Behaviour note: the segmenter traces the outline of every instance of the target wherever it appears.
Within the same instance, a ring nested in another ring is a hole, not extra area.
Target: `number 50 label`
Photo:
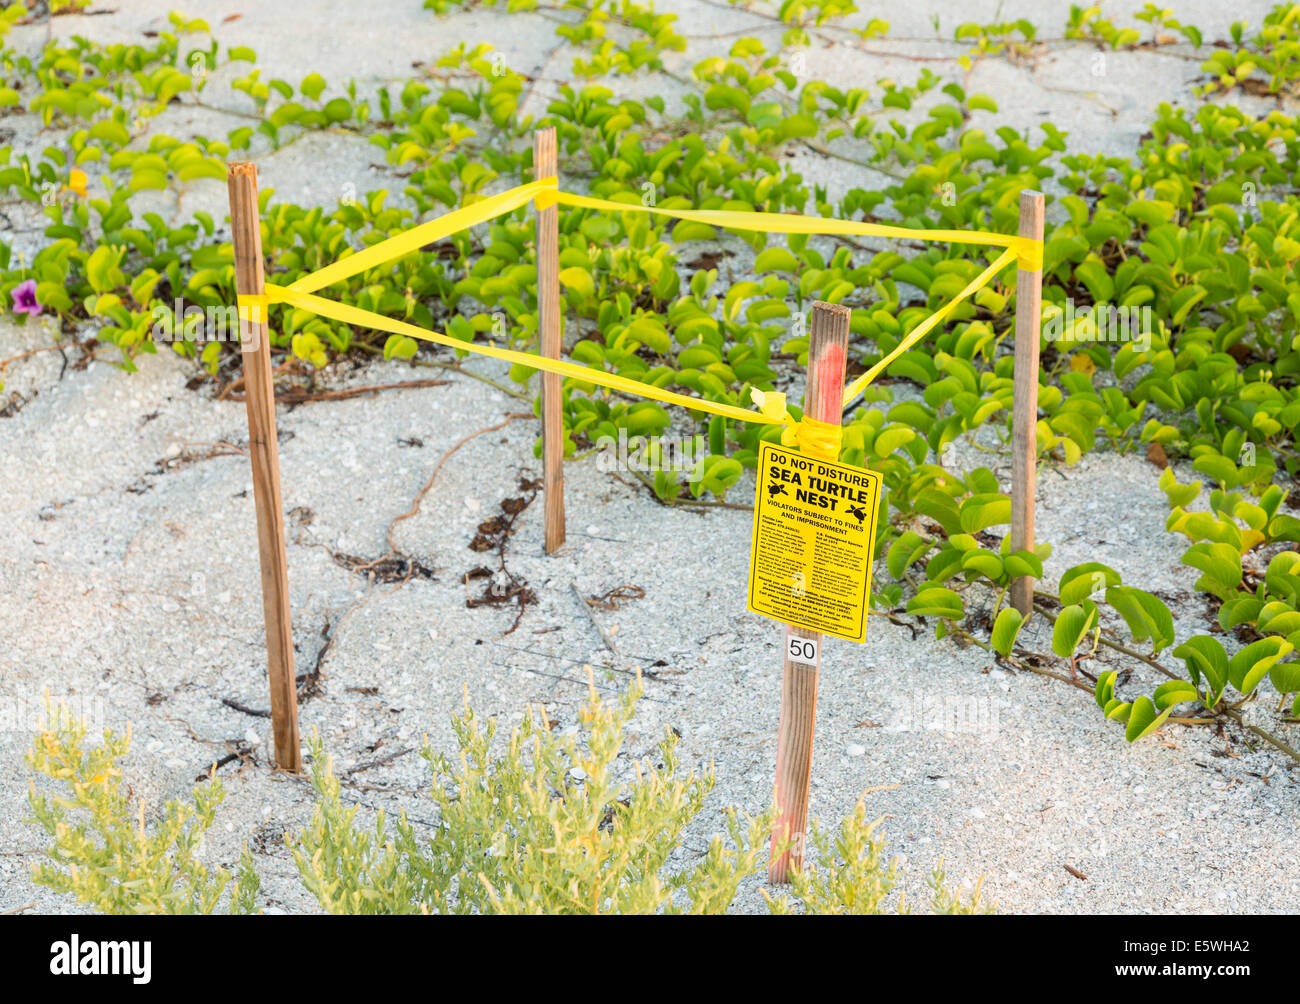
[[[819,640],[801,637],[790,633],[787,640],[787,656],[790,661],[816,667],[818,663],[819,648],[820,644]]]

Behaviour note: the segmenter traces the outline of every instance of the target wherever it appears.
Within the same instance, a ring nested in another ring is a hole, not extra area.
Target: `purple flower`
[[[41,314],[43,309],[36,296],[37,283],[33,278],[21,283],[11,291],[13,313],[24,313],[34,316]]]

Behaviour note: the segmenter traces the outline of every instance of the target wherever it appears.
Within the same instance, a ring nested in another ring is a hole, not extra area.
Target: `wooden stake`
[[[1013,427],[1012,508],[1010,538],[1010,551],[1032,550],[1034,546],[1036,471],[1036,437],[1037,433],[1042,279],[1042,270],[1028,271],[1022,268],[1017,272],[1016,317],[1013,400]],[[1042,241],[1044,234],[1044,194],[1031,190],[1023,190],[1020,201],[1019,236]],[[1027,576],[1013,580],[1010,593],[1011,603],[1022,615],[1028,616],[1032,610],[1034,579]]]
[[[302,770],[294,668],[294,656],[273,385],[265,307],[258,322],[249,319],[249,310],[241,310],[241,345],[257,525],[273,732],[276,764],[282,769],[296,773]],[[247,296],[265,293],[256,165],[245,162],[228,165],[228,186],[237,292]]]
[[[769,868],[769,882],[787,883],[789,871],[802,867],[809,803],[814,727],[821,654],[821,634],[787,625],[782,633],[784,659],[776,771],[776,801],[778,816],[773,835]],[[839,426],[840,422],[851,311],[845,306],[816,302],[812,308],[805,413],[812,418]],[[816,668],[788,659],[790,636],[816,640],[818,652]],[[777,849],[788,838],[791,842],[787,852],[778,854]]]
[[[564,449],[560,374],[543,373],[541,392],[545,526],[545,553],[554,553],[565,541],[565,523],[563,469]],[[558,272],[558,207],[553,206],[537,211],[537,270],[538,318],[541,356],[559,360],[561,353],[561,320]],[[558,175],[557,131],[552,127],[536,131],[534,150],[534,177],[538,180]]]

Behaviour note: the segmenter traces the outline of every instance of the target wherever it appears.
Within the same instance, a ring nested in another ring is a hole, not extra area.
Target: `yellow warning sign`
[[[796,626],[859,642],[864,640],[881,480],[875,472],[815,458],[766,442],[760,451],[750,564],[748,606],[753,612]]]

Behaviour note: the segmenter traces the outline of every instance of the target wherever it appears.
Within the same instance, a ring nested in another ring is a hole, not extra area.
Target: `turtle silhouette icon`
[[[847,512],[855,517],[858,521],[860,525],[866,520],[866,514],[860,506],[852,506],[847,509]]]
[[[769,495],[773,497],[781,494],[785,494],[785,485],[782,483],[773,484],[768,486]]]

